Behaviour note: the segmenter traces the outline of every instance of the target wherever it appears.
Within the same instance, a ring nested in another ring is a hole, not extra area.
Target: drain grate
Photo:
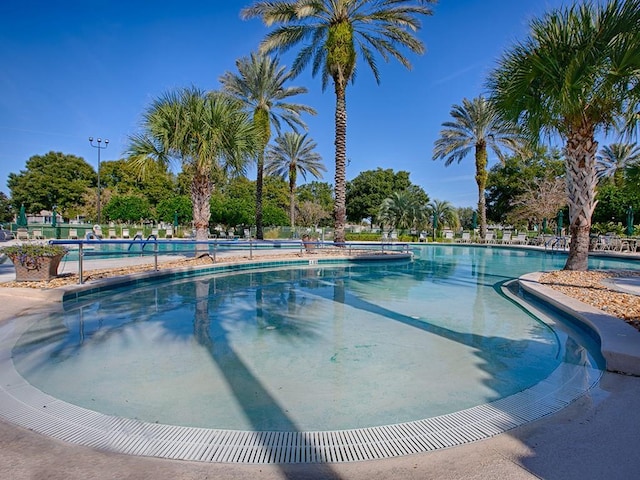
[[[297,432],[263,432],[220,430],[155,424],[106,415],[67,403],[52,397],[31,386],[17,373],[6,351],[0,353],[0,416],[15,424],[67,442],[120,453],[195,461],[263,464],[272,463],[291,463],[348,462],[386,458],[424,452],[460,445],[490,437],[557,411],[572,402],[597,383],[602,372],[588,367],[563,364],[545,380],[528,389],[497,401],[450,414],[399,424],[339,431]]]

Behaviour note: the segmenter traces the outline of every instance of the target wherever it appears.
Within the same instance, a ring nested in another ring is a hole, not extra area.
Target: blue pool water
[[[500,285],[527,272],[562,268],[564,256],[508,249],[449,246],[425,246],[416,249],[414,262],[277,269],[169,281],[91,296],[38,320],[25,332],[12,350],[15,367],[31,384],[56,397],[103,413],[167,424],[245,430],[329,430],[373,426],[416,420],[456,411],[511,395],[543,380],[563,362],[596,365],[601,361],[593,336],[568,324],[549,327],[503,295]],[[595,268],[634,268],[630,262],[591,259]]]

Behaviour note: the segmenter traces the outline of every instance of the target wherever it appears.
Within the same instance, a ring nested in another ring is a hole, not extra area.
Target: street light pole
[[[97,175],[98,179],[97,194],[97,224],[100,225],[101,221],[101,204],[100,197],[101,193],[100,172],[100,153],[102,149],[107,149],[109,142],[108,138],[104,140],[104,146],[102,146],[102,138],[96,138],[97,145],[93,143],[93,137],[89,137],[89,141],[91,146],[98,149],[98,166]]]

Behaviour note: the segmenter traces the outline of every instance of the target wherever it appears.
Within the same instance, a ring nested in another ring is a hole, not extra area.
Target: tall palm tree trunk
[[[289,182],[290,204],[290,222],[292,233],[295,229],[295,193],[297,176],[295,163],[290,165],[289,172]]]
[[[571,239],[569,253],[564,269],[567,270],[586,271],[588,267],[589,236],[590,232],[592,215],[597,203],[595,198],[597,179],[596,174],[595,161],[598,145],[594,137],[594,127],[590,125],[583,125],[569,133],[565,147],[566,161],[567,193],[569,208],[569,228]]]
[[[210,218],[210,201],[212,192],[212,188],[210,176],[209,172],[195,172],[191,186],[191,197],[193,201],[193,214],[194,226],[196,230],[196,241],[205,241],[208,239],[209,227],[208,222]],[[199,246],[195,250],[208,250],[205,245]]]
[[[480,238],[484,239],[487,232],[486,207],[485,191],[487,179],[487,155],[486,144],[479,142],[476,145],[475,154],[476,172],[475,177],[478,189],[478,213],[480,221]]]
[[[346,131],[347,123],[346,100],[346,87],[337,79],[335,79],[336,106],[335,115],[335,192],[334,215],[334,243],[345,243],[346,203]]]
[[[264,150],[261,150],[258,154],[257,160],[256,195],[256,208],[255,212],[256,230],[256,238],[260,240],[264,240],[263,225],[263,188],[264,166]]]

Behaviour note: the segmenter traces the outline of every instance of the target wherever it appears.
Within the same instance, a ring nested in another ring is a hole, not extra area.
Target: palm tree
[[[284,83],[293,77],[291,72],[286,72],[285,67],[281,67],[277,58],[273,59],[267,56],[252,53],[249,58],[243,58],[236,61],[238,75],[227,71],[220,79],[224,90],[244,103],[246,107],[252,111],[254,125],[260,136],[260,144],[258,149],[256,167],[257,171],[256,190],[256,235],[257,239],[263,239],[262,201],[263,191],[263,175],[265,151],[271,137],[271,125],[280,133],[282,120],[286,123],[295,131],[298,126],[307,129],[299,114],[303,112],[313,114],[317,113],[313,108],[299,104],[285,102],[287,98],[307,92],[306,87],[285,87]]]
[[[431,0],[292,0],[288,1],[260,1],[242,10],[241,15],[244,19],[258,17],[268,26],[275,24],[281,25],[265,37],[260,46],[260,51],[266,53],[274,51],[285,52],[296,45],[309,41],[300,50],[292,66],[292,71],[296,76],[311,62],[313,76],[321,72],[323,91],[332,78],[336,97],[335,120],[335,165],[334,242],[343,243],[345,239],[346,205],[346,88],[349,81],[354,82],[357,59],[357,47],[361,56],[371,69],[377,82],[379,82],[379,73],[374,54],[376,50],[385,61],[393,57],[409,69],[410,64],[397,47],[407,48],[411,51],[420,54],[424,52],[424,44],[413,34],[421,27],[417,15],[431,15],[433,11],[426,6],[436,2]]]
[[[607,132],[619,123],[626,121],[628,134],[637,128],[637,115],[640,98],[638,75],[640,66],[640,0],[612,0],[602,5],[589,2],[551,11],[541,18],[532,20],[530,37],[505,53],[488,79],[492,100],[502,115],[520,124],[528,133],[532,140],[537,140],[541,134],[551,135],[558,134],[564,142],[571,240],[569,254],[564,268],[568,270],[586,270],[588,265],[588,252],[591,217],[596,204],[595,193],[597,182],[595,160],[598,144],[595,137],[598,132]]]
[[[398,230],[413,228],[422,223],[426,215],[425,206],[420,204],[418,197],[409,189],[395,192],[383,201],[379,209],[377,217],[379,222],[383,225],[389,225]]]
[[[601,180],[605,178],[612,178],[615,186],[622,187],[624,171],[633,164],[640,162],[640,148],[635,143],[631,144],[625,143],[614,143],[603,147],[600,151],[600,154],[596,156],[596,175]]]
[[[454,120],[441,124],[444,128],[440,133],[440,137],[436,140],[433,153],[433,160],[445,159],[445,166],[449,166],[455,161],[460,162],[473,151],[475,156],[475,178],[478,190],[478,211],[480,222],[480,234],[483,239],[487,229],[485,192],[487,179],[488,149],[492,150],[502,162],[506,159],[502,146],[514,152],[520,151],[521,137],[514,125],[502,120],[493,107],[484,97],[480,96],[471,100],[464,98],[461,105],[453,105],[450,115]]]
[[[431,221],[437,225],[434,229],[442,230],[442,227],[447,226],[451,228],[458,229],[460,222],[456,209],[450,202],[441,200],[434,199],[428,206],[428,211]],[[434,218],[436,222],[433,222]]]
[[[298,172],[306,180],[308,172],[316,178],[322,177],[321,171],[326,171],[326,167],[322,163],[321,155],[313,151],[317,145],[307,135],[294,132],[287,132],[275,139],[276,144],[268,148],[265,169],[266,174],[280,176],[284,179],[289,178],[290,209],[290,216],[291,228],[295,228],[295,191]]]
[[[214,179],[233,172],[242,172],[246,164],[255,153],[256,142],[252,123],[242,104],[228,95],[218,92],[206,93],[196,88],[186,88],[169,92],[154,101],[144,114],[141,133],[131,136],[126,154],[130,163],[143,174],[151,162],[168,163],[172,161],[181,162],[182,170],[191,176],[191,197],[193,205],[193,217],[197,240],[207,240],[209,231],[210,201]]]

